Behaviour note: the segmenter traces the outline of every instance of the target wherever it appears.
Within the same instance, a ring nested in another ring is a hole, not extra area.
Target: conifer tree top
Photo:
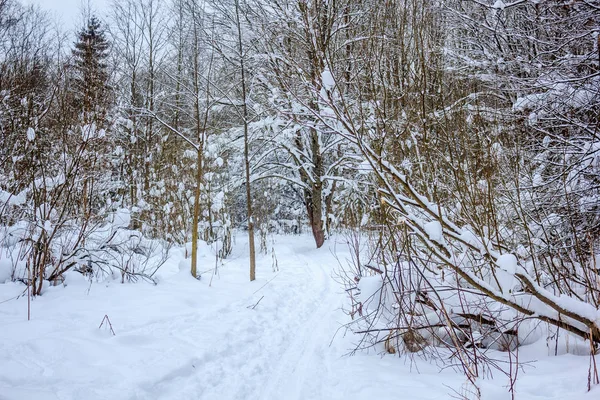
[[[73,67],[72,88],[75,94],[75,100],[76,108],[80,108],[85,114],[100,109],[104,109],[109,99],[111,90],[109,86],[109,75],[107,62],[109,45],[103,25],[99,19],[93,16],[87,20],[87,25],[80,30],[77,35],[77,40],[72,51],[73,57]],[[98,114],[93,119],[99,119]]]
[[[73,54],[77,57],[85,58],[88,57],[93,57],[106,58],[109,45],[105,35],[105,32],[100,21],[97,17],[93,16],[88,19],[87,26],[81,29],[78,34],[78,40],[74,43],[75,47]]]

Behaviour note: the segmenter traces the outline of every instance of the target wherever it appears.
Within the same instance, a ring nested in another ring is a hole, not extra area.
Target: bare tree
[[[235,20],[237,31],[238,56],[240,65],[242,102],[242,112],[244,136],[244,162],[246,194],[249,244],[250,268],[250,281],[254,281],[256,273],[256,264],[254,234],[254,216],[252,204],[250,168],[249,141],[249,117],[247,101],[247,88],[245,58],[245,54],[242,36],[242,26],[240,18],[240,5],[239,0],[235,0]]]
[[[273,93],[271,107],[279,111],[278,120],[263,137],[269,147],[280,150],[282,155],[271,157],[265,156],[258,168],[262,177],[278,177],[292,183],[300,193],[317,248],[324,244],[328,224],[333,214],[334,199],[341,184],[345,179],[341,171],[354,169],[359,160],[352,148],[333,134],[329,126],[323,125],[321,115],[330,112],[322,103],[323,94],[333,89],[332,73],[326,61],[332,57],[336,59],[342,54],[336,50],[335,40],[346,28],[342,25],[350,10],[344,4],[321,1],[290,1],[271,4],[257,2],[258,21],[279,21],[275,24],[265,23],[262,27],[264,54],[268,61],[269,74],[275,77],[269,84]]]

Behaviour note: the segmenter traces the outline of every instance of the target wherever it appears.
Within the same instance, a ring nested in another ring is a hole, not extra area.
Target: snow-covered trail
[[[287,391],[290,378],[298,378],[294,392],[299,391],[306,379],[307,362],[315,350],[315,344],[323,338],[314,334],[330,321],[324,318],[334,305],[335,292],[331,292],[332,286],[330,273],[336,260],[330,252],[301,247],[280,247],[280,271],[270,274],[268,281],[254,287],[255,291],[208,313],[196,321],[185,320],[177,322],[165,329],[184,337],[200,339],[190,344],[190,352],[161,377],[151,379],[136,392],[134,398],[150,398],[158,393],[158,398],[223,399],[271,399],[294,398],[277,394],[282,390]],[[157,329],[152,329],[153,334],[157,334]]]
[[[234,253],[213,277],[208,272],[200,282],[190,278],[183,255],[175,252],[162,270],[159,284],[121,284],[119,280],[89,285],[76,274],[68,276],[67,286],[50,288],[32,303],[32,321],[26,321],[26,298],[4,301],[20,294],[24,286],[12,283],[0,285],[0,400],[60,400],[141,399],[352,400],[405,398],[411,400],[451,398],[466,380],[451,369],[440,372],[435,365],[419,360],[414,365],[405,358],[378,355],[381,350],[345,357],[357,338],[338,329],[348,319],[340,310],[345,301],[345,293],[333,277],[348,255],[343,239],[327,241],[324,247],[317,251],[310,236],[278,236],[274,247],[280,271],[272,271],[272,254],[259,256],[257,281],[249,283],[243,236],[239,236]],[[594,399],[598,392],[585,394],[586,364],[578,356],[546,358],[545,364],[522,375],[517,387],[520,399]],[[485,400],[509,399],[506,383],[500,374],[500,379],[481,381]],[[109,316],[116,335],[98,327],[105,314]],[[208,253],[201,261],[206,270],[214,265],[214,256]],[[537,357],[545,351],[539,347],[532,352]],[[526,359],[528,349],[523,349],[522,358]]]
[[[325,377],[330,376],[331,371],[327,361],[328,345],[332,340],[335,333],[335,327],[331,323],[331,315],[340,305],[339,295],[333,287],[331,275],[333,271],[330,267],[335,260],[331,260],[329,265],[320,264],[310,272],[315,276],[315,290],[308,299],[308,303],[310,311],[309,318],[301,322],[301,326],[293,334],[293,339],[290,345],[286,347],[260,399],[287,399],[291,400],[313,398],[326,398],[324,394],[327,388],[324,384]]]
[[[339,263],[328,248],[316,250],[307,238],[290,237],[282,240],[275,249],[280,271],[273,271],[271,255],[259,258],[257,282],[248,283],[243,243],[210,284],[210,274],[206,274],[201,282],[193,280],[173,262],[165,267],[164,278],[156,287],[144,284],[124,285],[114,282],[89,286],[84,282],[71,281],[66,288],[53,288],[32,303],[33,319],[27,323],[25,298],[0,305],[0,319],[3,328],[0,333],[0,398],[15,399],[107,399],[253,399],[308,398],[303,394],[309,387],[319,399],[320,386],[314,386],[316,369],[323,365],[323,349],[332,339],[331,313],[341,306],[341,298],[330,276]],[[117,336],[97,327],[105,314],[109,316]],[[4,286],[1,300],[16,293],[23,288],[13,284]]]

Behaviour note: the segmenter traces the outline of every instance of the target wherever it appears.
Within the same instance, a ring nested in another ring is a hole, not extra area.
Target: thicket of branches
[[[222,258],[230,254],[232,228],[247,228],[252,241],[256,227],[264,252],[267,231],[300,232],[308,227],[319,248],[335,229],[352,229],[369,242],[345,273],[357,326],[371,345],[382,342],[389,351],[447,347],[455,349],[469,376],[477,377],[475,362],[487,348],[510,350],[525,342],[540,322],[589,342],[592,354],[600,341],[600,278],[596,258],[599,232],[598,201],[600,69],[599,1],[388,0],[384,1],[340,0],[202,0],[127,0],[115,2],[104,22],[90,16],[73,44],[63,33],[52,31],[47,17],[39,9],[23,7],[17,0],[0,0],[0,215],[3,258],[13,258],[13,278],[30,282],[40,294],[44,281],[87,264],[90,242],[105,241],[108,249],[116,231],[180,244],[201,239],[216,246]],[[192,246],[192,274],[196,276],[197,247]]]

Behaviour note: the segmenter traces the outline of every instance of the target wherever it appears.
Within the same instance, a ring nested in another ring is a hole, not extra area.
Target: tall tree
[[[254,116],[248,105],[251,100],[250,96],[252,89],[251,84],[253,68],[251,64],[252,50],[248,44],[249,39],[252,35],[248,21],[248,10],[247,3],[239,0],[227,1],[220,0],[210,4],[211,15],[219,29],[219,35],[218,40],[212,40],[210,43],[223,61],[223,75],[235,74],[236,83],[220,82],[218,93],[225,98],[219,102],[229,105],[239,118],[230,118],[231,125],[234,131],[241,130],[243,144],[237,148],[243,152],[242,171],[238,171],[245,176],[236,180],[243,183],[246,201],[245,219],[247,220],[250,263],[250,281],[255,280],[256,269],[255,260],[255,221],[253,205],[253,194],[251,176],[250,124]],[[232,148],[237,146],[237,142],[232,144]]]
[[[275,135],[265,136],[270,153],[274,147],[278,153],[273,157],[260,157],[265,161],[260,167],[262,177],[280,177],[292,183],[301,197],[317,248],[323,246],[333,210],[334,198],[343,182],[342,171],[354,169],[356,160],[351,149],[347,148],[339,137],[333,134],[332,126],[324,122],[322,116],[330,112],[322,103],[328,92],[334,92],[336,85],[332,68],[342,67],[343,63],[337,62],[342,54],[335,45],[335,41],[345,30],[344,21],[350,14],[345,2],[330,2],[319,0],[300,0],[277,2],[257,2],[258,24],[262,30],[264,58],[268,60],[265,74],[274,77],[267,82],[272,93],[270,107],[279,111],[272,125]]]
[[[240,4],[239,0],[235,0],[235,20],[237,31],[238,59],[239,59],[241,91],[242,95],[242,111],[244,138],[244,167],[246,192],[248,227],[250,266],[250,280],[254,282],[256,272],[255,249],[254,220],[251,191],[249,143],[249,119],[247,95],[247,88],[245,54],[242,33],[242,24],[240,18]]]
[[[99,126],[103,125],[110,100],[109,72],[107,63],[109,44],[103,26],[97,17],[93,16],[87,21],[87,25],[79,31],[73,52],[74,64],[73,88],[74,92],[75,108],[82,112],[84,124],[94,122]]]

